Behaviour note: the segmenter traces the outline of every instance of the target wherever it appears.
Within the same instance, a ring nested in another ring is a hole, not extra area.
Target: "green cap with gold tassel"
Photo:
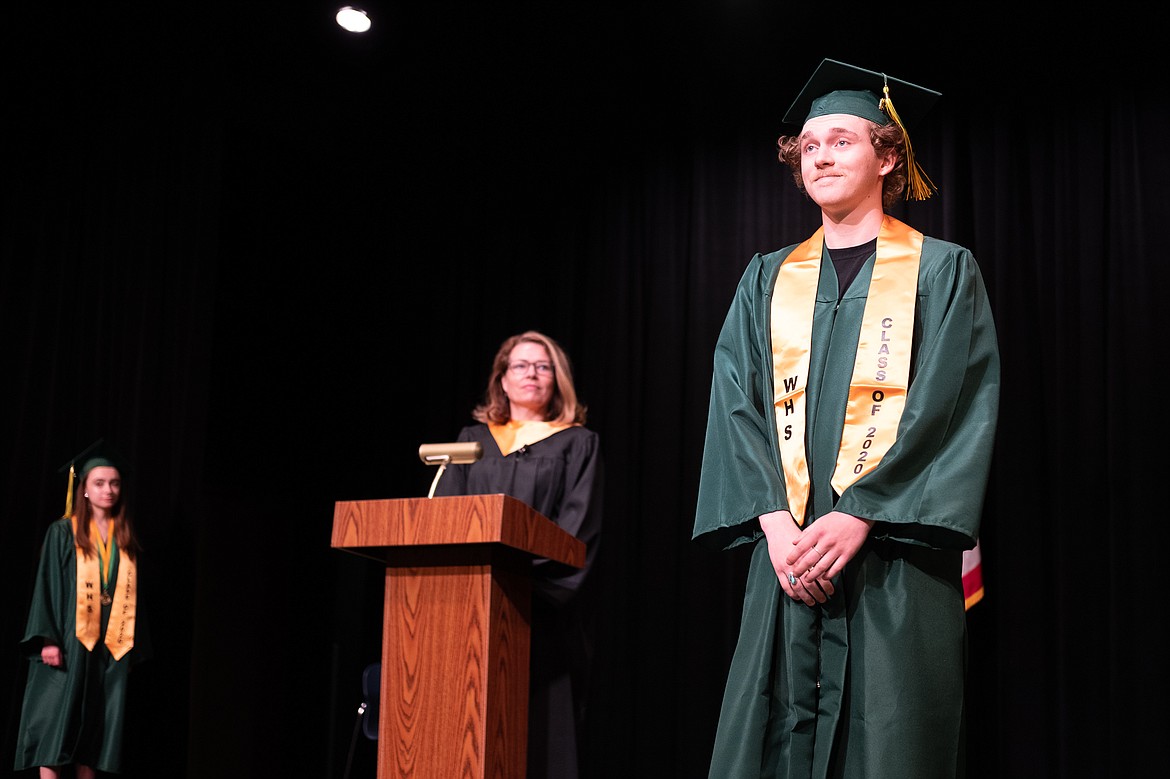
[[[915,123],[925,115],[941,95],[935,91],[879,73],[825,58],[810,78],[785,115],[784,122],[801,126],[811,118],[834,114],[855,115],[883,125],[893,122],[900,128],[904,139],[908,181],[906,200],[926,200],[937,189],[915,158],[906,123]],[[891,93],[891,83],[897,93],[901,112],[895,109]]]
[[[73,514],[73,502],[75,479],[83,479],[95,467],[106,465],[117,467],[114,456],[108,451],[104,444],[104,439],[98,439],[72,458],[58,469],[59,474],[68,471],[67,489],[64,518],[70,518]]]

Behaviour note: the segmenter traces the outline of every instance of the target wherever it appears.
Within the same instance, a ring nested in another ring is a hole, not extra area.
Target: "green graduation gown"
[[[15,753],[15,770],[79,763],[110,773],[120,772],[127,681],[131,665],[139,659],[141,637],[136,629],[135,646],[119,661],[115,661],[103,641],[111,610],[108,605],[101,608],[101,634],[92,653],[75,637],[76,557],[71,520],[63,518],[50,524],[43,544],[29,614],[21,649],[30,662]],[[40,659],[41,647],[50,642],[62,648],[63,664],[57,667],[46,666]],[[116,584],[119,556],[113,543],[109,581]]]
[[[774,418],[770,309],[778,268],[795,247],[752,258],[740,282],[717,344],[693,538],[721,549],[756,542],[749,569],[740,633],[727,681],[710,770],[710,777],[838,777],[942,779],[961,775],[963,696],[966,638],[960,555],[976,543],[998,412],[999,356],[992,314],[977,263],[966,248],[925,237],[920,262],[910,385],[896,440],[879,465],[836,496],[830,483],[843,424],[857,341],[874,264],[872,255],[839,301],[833,262],[823,257],[815,306],[807,394],[807,453],[811,475],[808,522],[834,509],[876,521],[865,545],[835,582],[837,592],[827,603],[812,608],[785,595],[772,568],[758,516],[788,507]]]

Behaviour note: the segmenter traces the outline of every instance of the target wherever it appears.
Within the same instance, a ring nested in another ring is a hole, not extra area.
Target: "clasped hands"
[[[789,511],[781,510],[759,516],[759,522],[768,542],[771,563],[783,590],[791,598],[802,601],[809,606],[826,602],[835,592],[832,580],[858,552],[866,539],[873,521],[836,511],[829,512],[804,528],[797,525]]]

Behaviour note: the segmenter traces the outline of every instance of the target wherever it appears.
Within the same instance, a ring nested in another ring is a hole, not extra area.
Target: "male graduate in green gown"
[[[808,240],[750,260],[723,325],[716,352],[694,538],[722,549],[754,543],[739,638],[728,676],[710,769],[710,777],[828,777],[942,779],[963,775],[963,723],[966,632],[960,558],[976,542],[995,435],[1000,371],[995,328],[980,270],[968,249],[926,236],[884,213],[900,197],[926,199],[934,186],[916,164],[905,125],[928,111],[939,93],[874,72],[825,59],[784,118],[801,130],[779,140],[779,157],[822,214],[822,225]]]

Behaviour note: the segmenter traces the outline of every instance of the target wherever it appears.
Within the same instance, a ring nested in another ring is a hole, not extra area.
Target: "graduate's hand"
[[[46,665],[55,667],[61,665],[61,651],[59,646],[51,644],[45,644],[41,650],[41,656],[42,662]]]
[[[784,563],[800,581],[810,585],[828,580],[839,574],[863,546],[874,521],[837,511],[833,511],[820,517],[808,526],[793,542],[793,547],[784,559]]]
[[[791,598],[801,601],[810,606],[824,602],[833,594],[834,588],[830,582],[811,579],[806,583],[796,576],[792,567],[786,560],[786,553],[800,538],[801,530],[787,509],[759,516],[759,521],[767,539],[771,563],[783,590]]]

